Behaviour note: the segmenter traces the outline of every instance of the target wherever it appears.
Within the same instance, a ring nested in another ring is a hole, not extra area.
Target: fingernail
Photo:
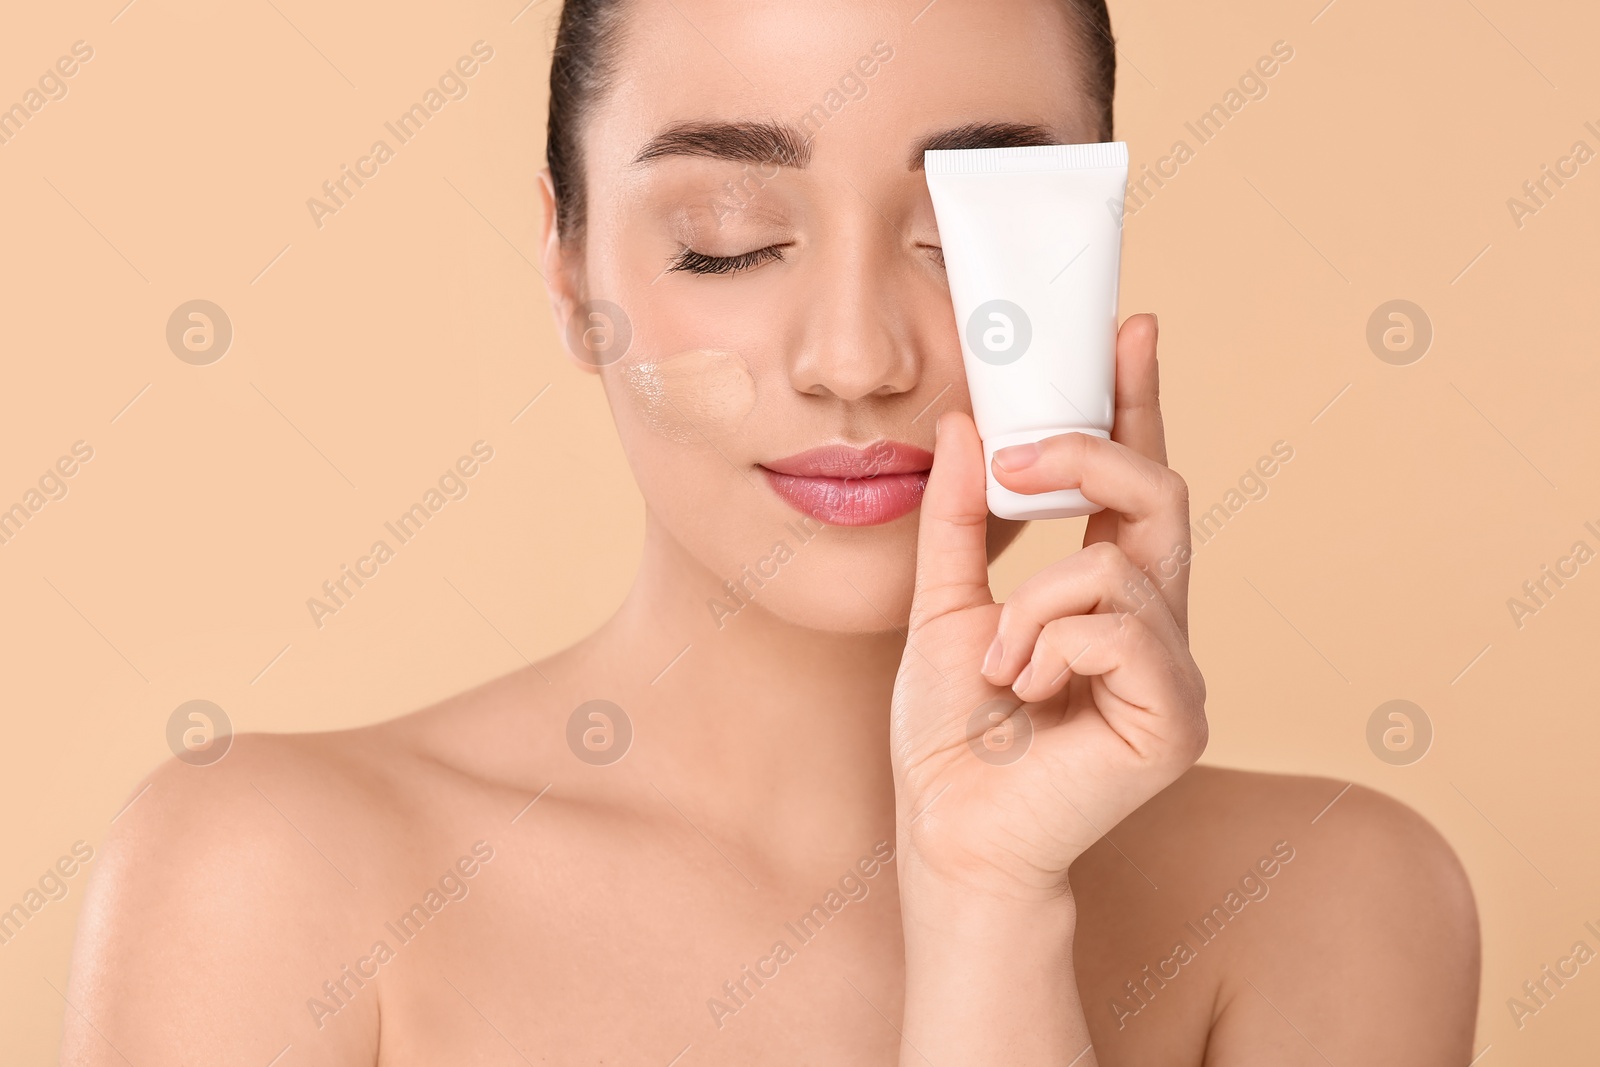
[[[1001,636],[997,633],[986,654],[980,672],[985,675],[991,675],[998,669],[1003,657],[1003,648]]]
[[[1014,693],[1020,696],[1027,688],[1033,673],[1033,664],[1030,662],[1023,670],[1012,687]]]
[[[1017,471],[1029,467],[1038,459],[1041,450],[1037,443],[1028,443],[998,449],[993,456],[993,461],[1002,469],[1008,471]]]

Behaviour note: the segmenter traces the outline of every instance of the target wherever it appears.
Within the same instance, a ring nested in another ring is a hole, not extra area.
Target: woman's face
[[[590,107],[581,130],[588,209],[582,247],[545,246],[556,311],[580,360],[595,363],[657,535],[670,538],[716,597],[731,581],[745,600],[796,624],[832,631],[880,631],[905,624],[914,584],[917,510],[939,412],[970,407],[932,206],[920,164],[923,148],[1098,141],[1065,3],[1054,0],[629,0],[612,86]],[[989,518],[991,559],[1020,532],[1020,524]]]

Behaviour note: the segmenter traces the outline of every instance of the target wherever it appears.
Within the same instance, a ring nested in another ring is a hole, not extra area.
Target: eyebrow
[[[633,162],[639,165],[670,156],[698,156],[756,165],[771,163],[803,169],[811,159],[810,141],[794,126],[771,121],[734,121],[730,122],[690,122],[676,124],[657,134],[636,155]]]
[[[789,123],[758,121],[700,121],[674,124],[651,138],[636,155],[632,163],[638,165],[669,157],[701,157],[754,165],[775,164],[802,169],[812,160],[811,138]],[[1042,146],[1060,143],[1058,136],[1042,125],[1004,122],[969,123],[929,135],[916,143],[907,160],[908,170],[922,170],[925,150],[975,149]]]
[[[908,169],[921,170],[924,165],[924,152],[931,150],[957,150],[1044,146],[1062,143],[1059,137],[1046,127],[1037,124],[1003,123],[970,123],[937,133],[925,138],[914,147],[908,161]]]

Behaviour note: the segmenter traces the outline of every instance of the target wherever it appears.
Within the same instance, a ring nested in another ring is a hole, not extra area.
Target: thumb
[[[946,412],[938,418],[933,465],[922,502],[918,537],[916,578],[909,626],[913,632],[931,620],[952,612],[994,603],[988,582],[986,478],[983,466],[983,448],[971,417],[961,412]]]

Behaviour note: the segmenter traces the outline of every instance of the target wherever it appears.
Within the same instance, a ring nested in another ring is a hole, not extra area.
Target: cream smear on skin
[[[715,349],[697,349],[675,354],[659,360],[640,360],[620,367],[620,377],[647,425],[658,434],[682,445],[704,444],[738,431],[756,405],[756,382],[745,360],[738,352]]]

